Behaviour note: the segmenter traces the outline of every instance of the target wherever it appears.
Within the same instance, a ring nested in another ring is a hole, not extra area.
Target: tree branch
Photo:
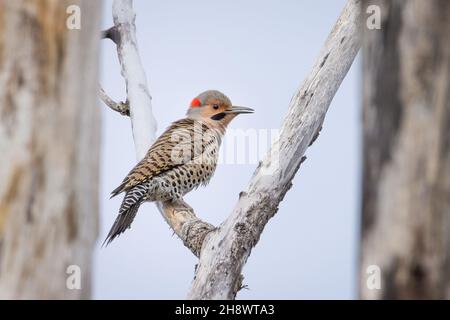
[[[130,113],[129,106],[128,102],[116,102],[106,94],[106,93],[102,87],[99,87],[99,96],[104,103],[106,105],[109,107],[114,111],[118,112],[123,115],[126,116],[130,116]]]
[[[101,36],[102,39],[109,39],[113,41],[116,45],[119,45],[121,41],[120,34],[115,26],[112,27],[106,30],[102,31]]]
[[[208,233],[216,229],[214,226],[196,217],[194,211],[186,202],[182,201],[175,203],[169,201],[157,204],[158,208],[167,222],[182,241],[186,247],[190,249],[198,258],[205,238]]]
[[[132,0],[115,0],[113,3],[113,13],[114,27],[119,36],[120,40],[117,46],[117,50],[121,69],[121,73],[126,83],[127,97],[130,107],[130,115],[132,123],[133,135],[136,148],[136,154],[138,161],[144,157],[151,145],[155,137],[157,126],[156,122],[152,113],[151,97],[149,93],[146,76],[138,52],[134,21],[135,19],[135,14],[132,8]]]
[[[241,271],[253,248],[256,244],[267,222],[278,211],[278,206],[291,186],[291,182],[304,158],[304,154],[307,148],[317,136],[331,101],[352,63],[360,47],[358,30],[359,0],[349,0],[327,41],[313,69],[291,101],[288,113],[282,128],[280,137],[273,145],[267,157],[261,162],[253,176],[246,191],[241,193],[239,201],[230,217],[217,229],[196,217],[192,208],[183,201],[177,203],[167,202],[157,204],[166,221],[194,254],[201,256],[192,287],[188,295],[190,299],[233,299],[242,285]],[[117,47],[123,75],[126,82],[134,138],[138,160],[144,156],[155,136],[156,124],[151,113],[151,100],[148,91],[144,73],[137,50],[134,20],[135,16],[131,0],[115,0],[113,6],[114,25],[121,38]]]

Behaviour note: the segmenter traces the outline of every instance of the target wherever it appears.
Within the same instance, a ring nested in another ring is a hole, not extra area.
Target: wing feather
[[[162,173],[184,164],[193,159],[201,147],[202,143],[192,143],[194,140],[202,137],[204,131],[210,129],[204,124],[199,124],[191,119],[187,118],[175,122],[158,138],[149,150],[146,155],[129,173],[122,182],[112,193],[112,197],[129,190],[140,183],[144,182]]]

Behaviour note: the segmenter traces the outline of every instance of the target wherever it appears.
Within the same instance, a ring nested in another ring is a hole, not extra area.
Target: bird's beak
[[[229,114],[249,114],[254,113],[254,110],[250,108],[246,107],[238,106],[232,106],[231,108],[224,111],[224,113]]]

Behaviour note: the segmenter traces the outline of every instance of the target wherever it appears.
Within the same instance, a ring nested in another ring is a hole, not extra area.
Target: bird
[[[167,201],[176,201],[181,200],[183,196],[201,185],[206,186],[216,170],[221,142],[228,125],[237,115],[253,113],[253,108],[234,106],[226,95],[216,90],[207,90],[192,99],[185,117],[172,123],[159,137],[150,148],[143,159],[132,169],[117,188],[112,191],[111,198],[125,192],[118,215],[103,244],[109,245],[115,238],[130,228],[139,208],[144,202]]]

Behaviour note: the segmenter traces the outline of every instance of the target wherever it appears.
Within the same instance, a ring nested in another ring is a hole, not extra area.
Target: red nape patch
[[[198,98],[194,98],[191,103],[190,106],[191,107],[199,107],[201,106],[201,102]]]

